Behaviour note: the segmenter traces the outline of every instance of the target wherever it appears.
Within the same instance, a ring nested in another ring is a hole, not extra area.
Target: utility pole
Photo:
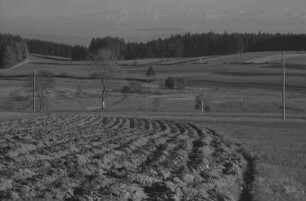
[[[244,96],[243,99],[243,112],[247,111],[246,110],[246,96]]]
[[[147,93],[145,93],[145,110],[147,111],[148,110],[147,99]]]
[[[285,63],[284,52],[282,52],[282,58],[283,74],[283,83],[282,98],[283,116],[283,120],[286,120],[286,72]]]
[[[35,114],[36,105],[35,96],[35,92],[36,85],[35,81],[36,83],[35,78],[36,72],[34,69],[33,74],[33,114]]]

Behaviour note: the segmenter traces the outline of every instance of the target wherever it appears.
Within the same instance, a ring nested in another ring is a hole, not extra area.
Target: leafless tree
[[[102,50],[98,50],[98,52],[92,56],[92,60],[91,71],[95,74],[95,78],[99,79],[101,83],[101,93],[102,91],[101,102],[102,109],[103,111],[106,107],[105,102],[106,96],[106,92],[108,89],[111,80],[118,79],[118,76],[121,72],[119,67],[115,66],[115,64],[117,60],[116,55],[111,51],[107,49],[100,49]]]
[[[35,77],[35,91],[37,95],[39,102],[39,107],[40,113],[46,105],[47,101],[46,92],[49,90],[54,88],[55,86],[55,80],[53,77],[53,76],[52,72],[43,70],[42,71],[38,71]],[[29,80],[26,81],[25,86],[27,88],[32,88],[33,86],[33,80],[31,76],[29,79]]]

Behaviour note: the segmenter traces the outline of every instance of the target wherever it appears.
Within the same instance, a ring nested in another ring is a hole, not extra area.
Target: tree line
[[[29,51],[31,53],[44,55],[48,55],[55,56],[71,58],[72,56],[72,50],[73,46],[49,41],[45,41],[33,39],[27,39],[26,41],[28,45]]]
[[[88,48],[84,46],[76,45],[75,46],[47,41],[30,39],[24,40],[19,36],[15,36],[8,34],[0,34],[0,67],[2,68],[10,66],[21,61],[27,57],[28,52],[37,54],[57,56],[70,58],[73,60],[86,60],[90,59],[101,49],[107,49],[113,52],[118,61],[124,59],[128,60],[148,58],[192,57],[202,56],[230,54],[261,51],[306,51],[306,34],[290,34],[250,33],[223,33],[223,34],[208,32],[209,33],[195,34],[188,33],[184,34],[173,35],[168,38],[162,39],[151,40],[147,42],[126,42],[122,39],[118,37],[93,38]]]
[[[70,58],[77,61],[80,60],[87,60],[88,58],[88,48],[80,45],[70,45],[48,41],[36,40],[28,40],[30,39],[26,40],[29,48],[29,52],[32,53],[36,54],[47,55],[63,57]]]
[[[210,32],[208,33],[196,34],[187,33],[182,35],[181,34],[175,35],[165,39],[152,40],[145,43],[141,42],[125,42],[124,40],[117,37],[93,38],[88,49],[90,53],[95,53],[100,49],[109,49],[115,53],[118,59],[127,59],[158,58],[181,57],[192,57],[212,55],[221,55],[247,52],[266,51],[301,51],[306,50],[306,34],[285,34],[253,33],[234,33],[230,34],[226,32],[222,34]]]
[[[28,49],[26,41],[21,38],[20,36],[8,34],[0,34],[0,68],[7,68],[26,59],[28,55]]]

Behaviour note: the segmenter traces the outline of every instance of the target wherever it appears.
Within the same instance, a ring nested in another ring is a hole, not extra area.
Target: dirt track
[[[23,119],[0,124],[0,200],[141,200],[240,200],[244,193],[245,170],[248,166],[240,147],[223,139],[215,133],[192,124],[185,124],[169,121],[149,120],[133,118],[108,117],[85,115],[52,115],[50,116]]]

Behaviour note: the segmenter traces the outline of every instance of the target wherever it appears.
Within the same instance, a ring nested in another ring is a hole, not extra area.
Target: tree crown
[[[153,67],[151,66],[150,66],[147,71],[146,74],[147,77],[154,77],[155,75],[155,71]]]

